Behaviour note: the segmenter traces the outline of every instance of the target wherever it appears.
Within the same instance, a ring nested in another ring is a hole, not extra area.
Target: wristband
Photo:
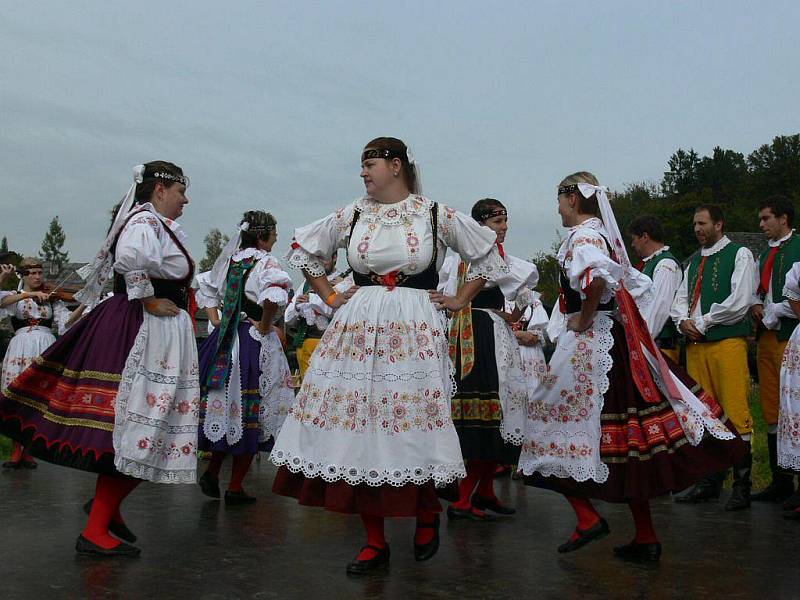
[[[332,303],[334,299],[335,299],[337,295],[337,291],[333,291],[326,299],[325,301],[327,305],[332,307]]]

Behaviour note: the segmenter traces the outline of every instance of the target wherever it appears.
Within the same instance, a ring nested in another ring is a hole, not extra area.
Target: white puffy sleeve
[[[58,300],[52,303],[53,311],[53,325],[56,329],[58,335],[63,335],[69,327],[65,324],[69,317],[71,312],[63,301]]]
[[[796,262],[786,275],[783,291],[783,296],[789,300],[800,302],[800,262]]]
[[[567,250],[563,263],[572,289],[581,294],[581,298],[585,299],[584,290],[596,279],[602,279],[607,284],[601,297],[601,303],[607,303],[619,288],[623,273],[622,267],[611,259],[605,238],[597,231],[586,227],[576,232],[567,245]]]
[[[285,257],[292,268],[301,269],[316,277],[326,275],[323,262],[331,258],[337,249],[345,247],[348,239],[354,212],[354,203],[351,203],[337,211],[315,222],[295,230],[290,249]]]
[[[549,321],[549,317],[540,299],[540,295],[538,292],[534,292],[535,298],[532,304],[526,309],[530,312],[530,316],[527,322],[526,330],[536,330],[543,331],[547,328]]]
[[[505,262],[500,255],[496,243],[496,233],[489,228],[481,226],[473,219],[446,206],[439,204],[437,217],[438,223],[437,237],[438,241],[457,252],[464,261],[470,263],[470,269],[467,275],[467,281],[483,278],[489,281],[497,281],[499,277],[508,273],[509,269]]]
[[[446,295],[454,296],[457,292],[458,282],[458,268],[461,260],[459,256],[451,253],[447,255],[439,271],[439,284],[437,287],[438,291]]]
[[[731,293],[722,303],[713,303],[710,307],[708,313],[695,317],[695,324],[699,331],[704,334],[711,327],[717,325],[728,325],[736,323],[745,318],[754,302],[756,277],[755,272],[755,263],[751,251],[745,247],[740,247],[736,254],[733,273],[731,277]]]
[[[6,307],[0,306],[0,320],[10,316],[13,312],[13,304]],[[0,300],[10,295],[18,293],[19,292],[13,291],[0,290]]]
[[[154,290],[150,280],[149,271],[155,271],[162,262],[162,253],[160,241],[160,236],[164,235],[163,228],[157,217],[146,211],[133,217],[125,226],[118,239],[115,254],[114,270],[123,276],[126,284],[127,295],[130,300],[149,297],[154,295]]]
[[[656,265],[653,275],[652,300],[648,306],[640,306],[641,312],[653,336],[658,336],[670,317],[670,312],[674,300],[682,282],[683,275],[680,265],[671,259],[663,259]]]
[[[537,267],[532,263],[507,254],[506,261],[508,268],[508,273],[501,276],[495,281],[507,300],[515,301],[517,307],[522,310],[531,305],[537,299],[533,290],[538,283],[539,276]]]
[[[281,307],[287,306],[288,300],[288,291],[292,283],[290,277],[281,267],[279,263],[274,257],[271,256],[258,260],[247,280],[245,287],[245,293],[249,299],[261,305],[267,300]]]
[[[222,305],[223,299],[223,294],[224,290],[221,291],[217,289],[217,285],[211,280],[211,271],[207,271],[197,275],[196,278],[198,286],[195,294],[198,307],[202,309],[207,308],[214,308]]]

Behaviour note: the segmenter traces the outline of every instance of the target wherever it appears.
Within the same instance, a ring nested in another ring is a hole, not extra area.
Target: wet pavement
[[[412,553],[413,519],[387,519],[387,536],[393,553],[389,570],[360,579],[347,578],[343,569],[364,542],[360,519],[303,507],[269,492],[275,469],[264,459],[255,464],[245,483],[249,492],[260,496],[257,505],[229,508],[202,495],[197,486],[141,485],[122,506],[129,526],[138,536],[143,555],[135,559],[98,559],[76,556],[72,547],[85,522],[82,505],[93,491],[93,475],[40,463],[39,470],[0,472],[0,536],[3,556],[0,595],[4,600],[50,598],[190,598],[194,600],[245,598],[397,598],[405,600],[427,598],[800,598],[800,523],[784,521],[776,505],[758,504],[748,511],[725,513],[720,502],[697,506],[675,505],[668,497],[654,502],[654,519],[665,550],[659,566],[629,565],[612,557],[612,547],[630,540],[633,526],[625,506],[597,503],[611,527],[611,535],[570,555],[558,555],[554,548],[567,538],[575,523],[568,504],[554,493],[526,487],[507,478],[498,483],[501,498],[519,508],[517,516],[484,523],[442,521],[440,553],[427,563],[415,563]]]

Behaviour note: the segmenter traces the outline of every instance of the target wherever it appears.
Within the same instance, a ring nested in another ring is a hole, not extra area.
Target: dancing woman
[[[134,182],[123,200],[103,246],[94,261],[79,271],[87,283],[75,298],[89,306],[101,299],[105,285],[113,278],[115,295],[99,304],[43,353],[0,395],[0,431],[25,444],[33,455],[53,463],[98,473],[96,490],[86,527],[76,541],[76,551],[81,554],[133,556],[139,554],[139,548],[131,545],[136,539],[121,517],[120,504],[142,480],[167,483],[195,483],[197,427],[200,394],[196,345],[191,318],[186,311],[194,264],[185,246],[186,236],[177,221],[189,201],[185,194],[188,181],[180,168],[170,162],[156,161],[134,168]]]
[[[528,391],[519,348],[513,332],[506,320],[516,322],[534,298],[533,288],[539,279],[535,265],[507,254],[503,246],[508,228],[508,214],[504,205],[496,199],[486,198],[475,203],[471,212],[473,219],[496,233],[498,248],[509,267],[509,274],[498,279],[497,284],[487,284],[464,309],[453,315],[449,338],[451,357],[455,362],[457,391],[452,400],[452,417],[459,437],[462,454],[466,462],[467,476],[459,483],[458,500],[447,508],[448,519],[486,520],[488,516],[486,510],[502,515],[513,515],[516,509],[504,505],[495,494],[493,486],[497,465],[516,465],[523,437]],[[468,277],[470,264],[456,260],[456,266],[443,269],[458,281],[447,286],[458,288]],[[504,313],[505,300],[517,303],[511,313]]]
[[[571,538],[557,549],[567,553],[608,534],[609,526],[593,507],[589,498],[628,503],[637,528],[633,542],[613,549],[616,555],[627,560],[658,561],[662,550],[651,521],[648,499],[686,488],[702,476],[733,464],[747,449],[728,424],[720,420],[722,412],[715,400],[695,387],[685,374],[672,372],[655,345],[632,296],[649,293],[647,280],[632,268],[605,191],[591,173],[579,172],[564,179],[558,187],[558,211],[569,232],[557,255],[562,270],[559,314],[567,330],[559,332],[547,379],[530,397],[526,436],[519,465],[529,484],[546,486],[563,493],[575,511],[579,522]]]
[[[294,399],[289,366],[273,324],[279,308],[287,304],[291,280],[270,253],[277,239],[277,223],[271,214],[261,211],[247,211],[236,232],[217,259],[212,270],[198,275],[197,307],[206,309],[214,329],[199,349],[200,378],[202,393],[200,420],[199,450],[212,452],[210,465],[199,481],[203,493],[214,498],[220,498],[219,473],[226,455],[233,455],[232,475],[225,496],[225,504],[250,504],[257,499],[244,491],[242,484],[253,458],[260,449],[268,450]]]
[[[454,392],[445,321],[438,309],[461,310],[486,282],[508,271],[495,245],[496,233],[462,214],[419,195],[417,164],[402,140],[379,137],[365,146],[361,159],[366,196],[305,227],[296,230],[288,257],[290,265],[302,269],[315,292],[337,311],[315,351],[301,387],[271,454],[271,460],[280,467],[273,488],[277,493],[297,498],[301,504],[321,506],[334,511],[360,515],[367,531],[367,544],[346,570],[352,574],[363,574],[389,562],[389,547],[384,536],[384,517],[417,517],[414,551],[417,560],[429,560],[438,548],[439,503],[435,489],[465,475],[458,439],[450,415],[450,400]],[[468,281],[454,297],[436,292],[439,270],[448,246],[472,265]],[[356,285],[341,294],[333,291],[322,264],[339,248],[345,248]]]

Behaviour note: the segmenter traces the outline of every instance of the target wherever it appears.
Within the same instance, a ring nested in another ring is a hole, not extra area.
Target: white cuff
[[[287,262],[292,268],[304,270],[313,277],[325,276],[325,269],[322,260],[309,253],[301,248],[293,248],[287,257]]]
[[[131,271],[124,274],[124,278],[126,285],[127,295],[129,300],[139,299],[154,296],[154,290],[147,271]]]

